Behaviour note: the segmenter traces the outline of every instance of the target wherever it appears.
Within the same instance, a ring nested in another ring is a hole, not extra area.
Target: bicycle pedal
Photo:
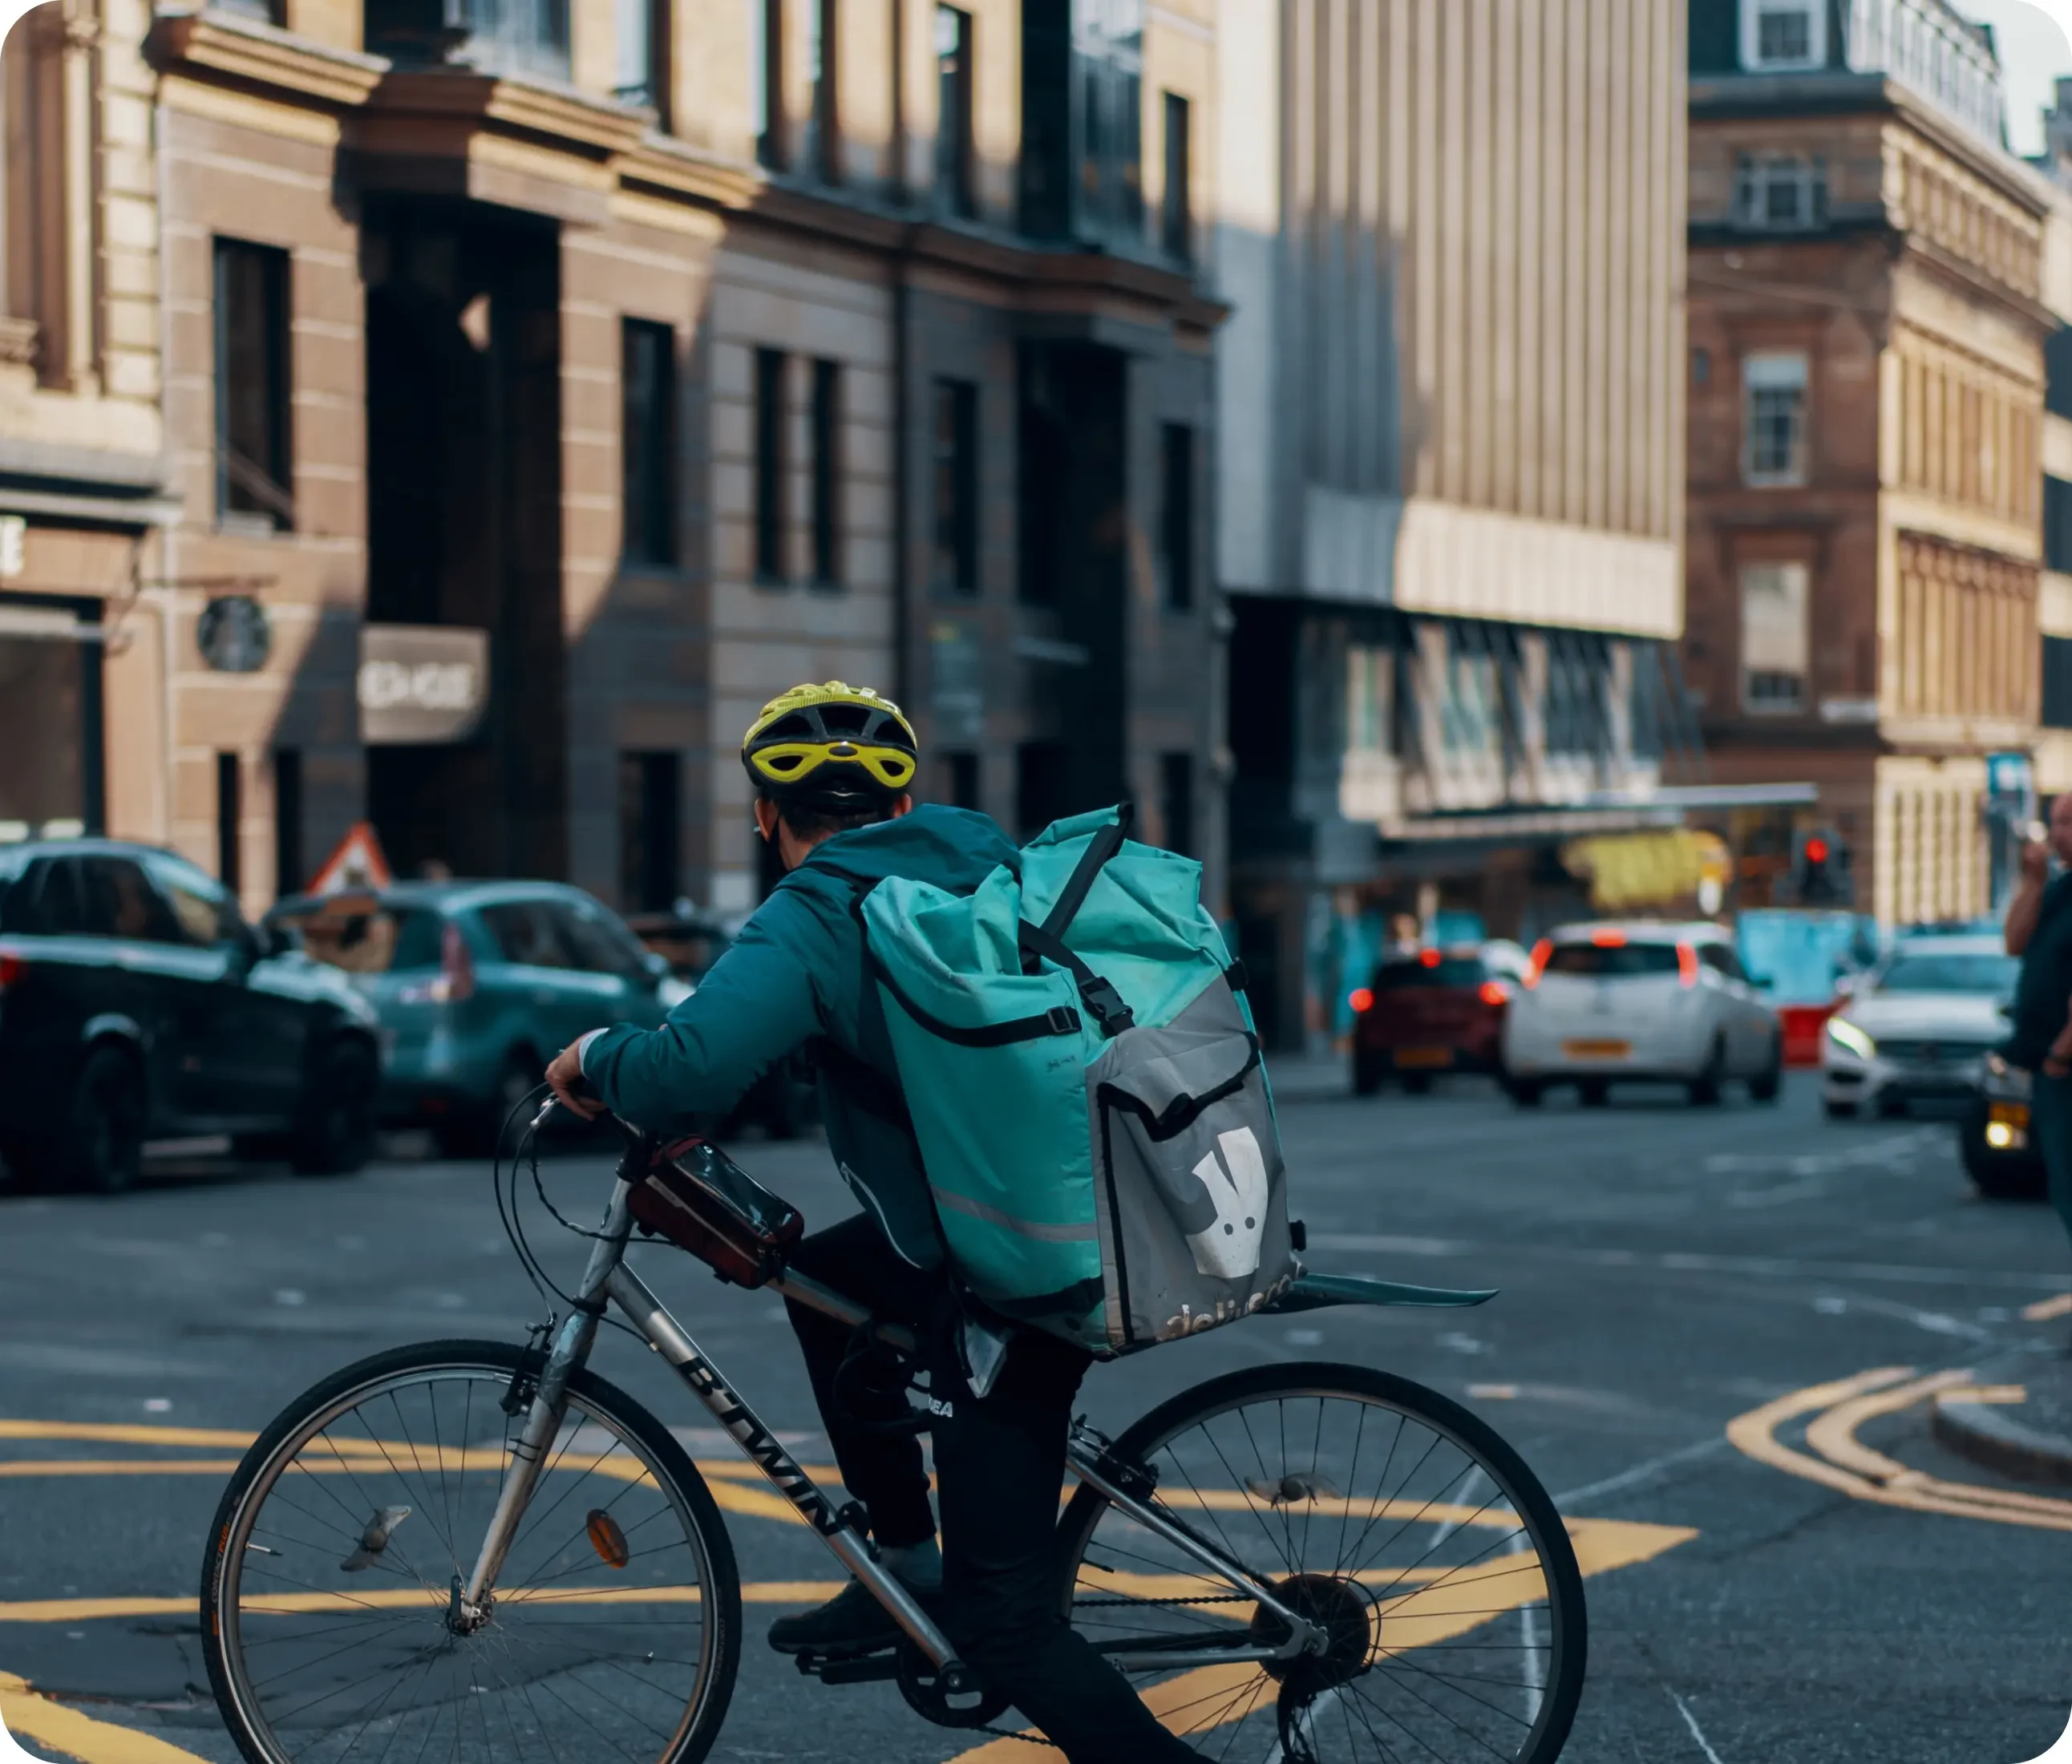
[[[823,1683],[837,1685],[893,1680],[899,1675],[899,1659],[896,1650],[885,1650],[875,1653],[828,1655],[803,1654],[796,1656],[800,1672],[819,1677]]]

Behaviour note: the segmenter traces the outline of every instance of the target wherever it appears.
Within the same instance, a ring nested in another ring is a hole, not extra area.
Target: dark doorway
[[[1023,816],[1048,808],[1045,819],[1110,805],[1124,796],[1128,543],[1127,361],[1117,351],[1073,343],[1025,344],[1020,360],[1020,594],[1026,605],[1054,610],[1055,641],[1030,666],[1031,732],[1044,754],[1022,792]]]
[[[565,695],[561,589],[558,236],[554,224],[471,204],[397,198],[371,199],[363,232],[367,290],[370,623],[476,627],[490,631],[490,686],[486,716],[471,738],[450,746],[371,747],[368,757],[369,811],[392,861],[404,875],[441,863],[458,874],[560,877],[566,868]]]

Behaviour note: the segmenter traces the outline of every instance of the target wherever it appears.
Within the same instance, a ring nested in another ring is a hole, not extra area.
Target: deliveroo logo
[[[1221,1158],[1212,1150],[1192,1168],[1215,1209],[1215,1218],[1202,1230],[1186,1236],[1198,1273],[1225,1279],[1244,1278],[1257,1272],[1268,1197],[1268,1178],[1262,1149],[1249,1127],[1241,1127],[1218,1135]]]
[[[2072,1764],[2072,1720],[2068,1720],[2067,1726],[2056,1742],[2042,1754],[2032,1760],[2025,1761],[2025,1764]]]

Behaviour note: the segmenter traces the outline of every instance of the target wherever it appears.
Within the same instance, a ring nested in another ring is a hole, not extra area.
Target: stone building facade
[[[401,0],[234,0],[134,19],[127,43],[140,120],[99,150],[159,204],[122,224],[149,262],[120,285],[139,292],[138,505],[158,521],[150,564],[116,572],[130,599],[130,682],[107,720],[110,830],[170,842],[230,877],[253,909],[306,879],[347,825],[370,817],[399,868],[566,877],[628,908],[693,899],[738,911],[765,886],[736,754],[740,733],[769,695],[808,676],[878,683],[908,702],[937,760],[927,786],[1020,826],[1128,793],[1148,802],[1153,827],[1210,853],[1221,842],[1206,755],[1215,744],[1203,472],[1216,306],[1195,269],[1197,217],[1210,213],[1214,14],[1207,0],[1153,7],[1051,0],[771,0],[525,7]],[[442,744],[371,740],[364,665],[419,631],[487,633],[486,688],[470,734]],[[111,39],[94,64],[105,84],[121,68]]]
[[[2048,184],[2001,146],[1998,71],[1990,37],[1940,0],[1866,0],[1852,8],[1696,0],[1692,38],[1688,677],[1703,697],[1704,743],[1720,778],[1811,779],[1819,802],[1791,816],[1746,816],[1736,829],[1745,905],[1792,902],[1793,854],[1812,836],[1829,841],[1833,897],[1893,924],[1970,919],[1990,909],[1988,755],[2032,750],[2038,737],[2045,339],[2058,323],[2044,298]]]

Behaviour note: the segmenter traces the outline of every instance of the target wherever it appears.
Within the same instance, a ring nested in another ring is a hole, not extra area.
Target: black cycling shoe
[[[768,1631],[769,1646],[779,1653],[845,1655],[870,1653],[894,1646],[903,1634],[890,1613],[857,1581],[853,1580],[835,1597],[816,1609],[777,1619]],[[913,1595],[931,1615],[935,1614],[941,1594],[933,1591]]]

